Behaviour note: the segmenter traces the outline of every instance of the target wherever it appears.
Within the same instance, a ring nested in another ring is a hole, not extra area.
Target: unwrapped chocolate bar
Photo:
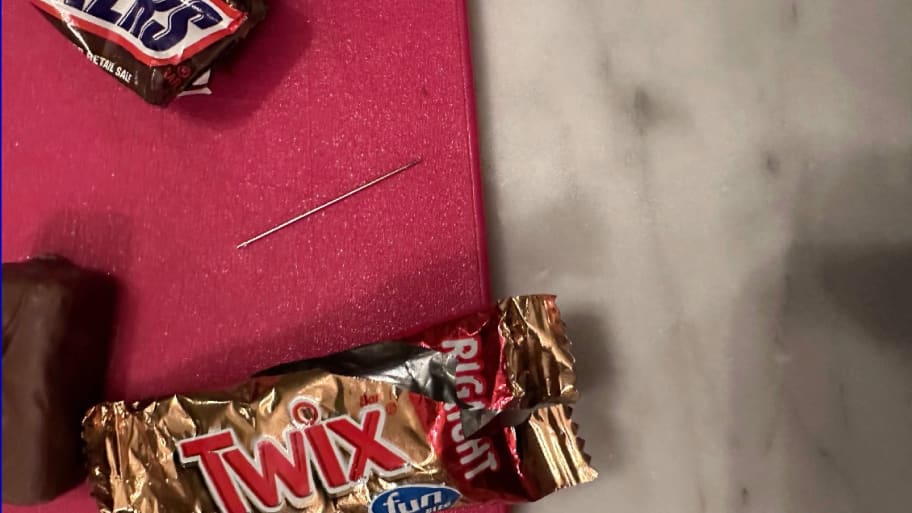
[[[80,482],[85,474],[80,422],[86,409],[102,399],[109,344],[114,325],[115,282],[105,274],[80,268],[65,260],[57,258],[41,258],[19,263],[4,263],[2,269],[3,319],[2,380],[3,503],[32,504],[48,501]]]
[[[32,0],[51,22],[82,51],[88,60],[152,104],[165,104],[185,90],[191,89],[196,92],[205,87],[213,64],[249,32],[251,28],[265,17],[266,7],[263,0]]]
[[[492,501],[523,502],[537,499],[560,488],[590,481],[597,475],[589,465],[569,417],[569,405],[576,400],[572,357],[553,296],[529,296],[506,299],[490,310],[445,323],[400,340],[367,345],[349,352],[278,366],[226,391],[174,395],[153,401],[103,403],[89,410],[83,425],[94,492],[102,511],[224,513],[309,511],[313,512],[427,513],[458,505]]]

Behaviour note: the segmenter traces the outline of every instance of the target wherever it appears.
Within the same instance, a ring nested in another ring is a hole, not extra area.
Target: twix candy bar
[[[506,299],[490,310],[445,323],[397,341],[372,344],[344,353],[278,366],[226,391],[177,395],[152,401],[105,403],[91,408],[84,421],[84,431],[95,497],[102,511],[225,513],[270,512],[320,512],[427,513],[463,504],[492,501],[519,502],[535,500],[558,489],[593,480],[597,476],[582,451],[567,406],[576,400],[573,358],[552,296],[525,296]]]

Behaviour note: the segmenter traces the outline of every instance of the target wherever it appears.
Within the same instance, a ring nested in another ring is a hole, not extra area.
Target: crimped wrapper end
[[[501,366],[506,380],[506,386],[510,391],[509,404],[501,408],[530,409],[557,404],[573,404],[578,398],[574,366],[575,360],[571,353],[571,342],[565,332],[565,327],[554,295],[530,295],[507,298],[497,304],[503,315],[499,326],[503,341]]]
[[[105,441],[112,435],[111,430],[112,424],[106,420],[110,412],[109,404],[100,404],[90,408],[85,415],[82,422],[83,429],[82,434],[89,482],[91,487],[91,494],[96,500],[100,513],[111,513],[113,500],[112,495],[110,476],[112,476],[112,470],[106,458]]]
[[[531,492],[530,500],[537,500],[560,489],[590,482],[598,477],[597,471],[589,465],[591,457],[582,451],[584,441],[578,437],[575,424],[570,420],[569,409],[565,406],[560,405],[537,410],[533,413],[528,422],[516,428],[517,442],[523,457],[519,464],[521,473],[537,485]]]

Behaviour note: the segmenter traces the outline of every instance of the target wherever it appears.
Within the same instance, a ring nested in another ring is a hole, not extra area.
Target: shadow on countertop
[[[498,154],[495,120],[489,117],[494,110],[491,82],[487,79],[493,71],[484,40],[476,35],[488,32],[482,28],[491,22],[485,19],[477,2],[470,2],[468,11],[473,35],[472,45],[477,107],[479,139],[487,145],[481,149],[482,173],[487,224],[491,288],[497,296],[555,291],[551,290],[510,290],[506,281],[508,275],[525,274],[549,275],[556,248],[585,247],[603,235],[599,223],[587,217],[587,209],[569,209],[562,205],[542,205],[535,222],[506,226],[501,216],[500,203],[516,199],[502,196],[502,192],[494,181],[498,175],[494,162],[488,160],[486,156]],[[613,349],[616,343],[616,336],[603,308],[594,303],[570,303],[558,295],[558,304],[573,346],[580,400],[573,412],[573,421],[579,424],[579,436],[587,442],[583,450],[592,457],[591,465],[600,473],[600,479],[606,479],[623,466],[625,461],[623,437],[616,418],[615,405],[619,390],[619,369]],[[603,264],[602,257],[597,251],[573,255],[578,265],[565,272],[581,279],[599,272]],[[508,248],[506,238],[498,236],[501,230],[512,230],[510,239],[521,247]],[[524,255],[523,261],[508,261],[507,255],[518,253]],[[591,493],[589,486],[584,486],[564,493]],[[520,271],[508,272],[509,266],[522,267]],[[571,182],[568,187],[584,187]],[[573,181],[573,176],[566,176],[566,181]],[[572,225],[572,230],[562,229]]]
[[[820,268],[823,287],[841,311],[853,319],[869,333],[872,339],[885,343],[907,346],[912,350],[912,240],[903,244],[853,247],[836,247],[827,249]],[[912,211],[908,217],[912,224]]]
[[[854,512],[904,513],[912,502],[908,478],[912,473],[912,150],[888,148],[853,155],[805,175],[794,199],[792,241],[783,257],[758,269],[745,284],[731,324],[731,405],[730,476],[727,511]]]

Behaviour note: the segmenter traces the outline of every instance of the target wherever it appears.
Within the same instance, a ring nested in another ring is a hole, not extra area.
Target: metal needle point
[[[237,245],[236,248],[241,249],[261,239],[303,219],[347,198],[361,191],[379,183],[400,173],[420,163],[422,159],[419,157],[414,160],[404,165],[374,179],[361,185],[354,189],[325,203],[286,221],[276,226]]]

